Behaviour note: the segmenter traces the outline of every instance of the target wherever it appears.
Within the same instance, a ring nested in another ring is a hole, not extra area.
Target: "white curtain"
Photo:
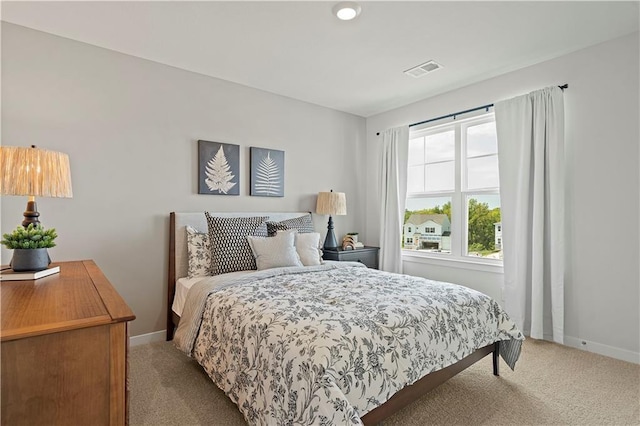
[[[381,191],[380,238],[380,250],[379,267],[383,271],[402,273],[401,244],[406,192],[409,129],[405,126],[391,129],[384,131],[382,135],[382,149],[379,187]]]
[[[563,343],[564,326],[564,111],[562,90],[557,87],[550,87],[495,104],[495,112],[498,144],[503,242],[504,274],[503,296],[505,309],[525,334],[537,339],[545,339]]]

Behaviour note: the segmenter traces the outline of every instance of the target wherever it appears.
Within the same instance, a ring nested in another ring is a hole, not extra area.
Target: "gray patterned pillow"
[[[218,217],[212,216],[207,212],[205,212],[209,230],[209,236],[211,247],[211,275],[216,275],[231,272],[256,269],[256,263],[246,237],[254,234],[256,230],[268,217]]]
[[[295,230],[280,231],[275,237],[266,237],[246,236],[256,261],[258,270],[270,269],[280,267],[303,266],[299,256],[294,245],[294,238],[297,233]]]
[[[199,232],[191,226],[186,226],[187,238],[188,266],[188,278],[190,278],[201,276],[206,276],[210,275],[211,259],[211,249],[208,234]]]
[[[266,223],[268,236],[272,237],[276,235],[277,231],[282,230],[294,229],[298,231],[298,233],[306,233],[315,232],[315,231],[311,217],[311,213],[297,218],[289,219],[278,222],[267,221]]]
[[[260,224],[256,230],[253,235],[256,236],[263,237],[267,237],[268,235],[266,222],[264,222]]]

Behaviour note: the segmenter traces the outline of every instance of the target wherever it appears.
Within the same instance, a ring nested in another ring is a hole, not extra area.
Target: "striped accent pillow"
[[[219,217],[211,216],[208,212],[204,212],[206,217],[209,229],[209,237],[211,249],[211,275],[216,275],[231,272],[256,269],[256,263],[252,252],[246,237],[249,235],[253,235],[261,224],[269,218],[265,217]]]
[[[311,213],[303,216],[296,218],[289,219],[278,222],[267,221],[266,223],[268,236],[271,237],[275,236],[278,231],[293,229],[297,230],[299,234],[300,233],[310,233],[315,231],[311,217]]]

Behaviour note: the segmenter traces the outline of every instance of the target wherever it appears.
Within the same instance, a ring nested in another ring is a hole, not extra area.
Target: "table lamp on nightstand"
[[[0,147],[0,194],[7,195],[29,196],[22,224],[25,228],[30,224],[39,225],[39,215],[35,197],[57,197],[72,198],[72,193],[69,159],[67,154],[37,148],[33,145],[29,147],[14,147],[4,146]]]
[[[339,246],[335,236],[332,215],[347,215],[346,206],[346,197],[344,193],[338,192],[334,192],[331,189],[331,192],[319,192],[317,199],[316,214],[322,214],[329,215],[327,232],[323,248],[326,249],[334,249]]]

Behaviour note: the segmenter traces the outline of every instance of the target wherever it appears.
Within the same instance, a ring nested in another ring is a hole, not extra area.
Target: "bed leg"
[[[494,343],[493,360],[493,375],[498,376],[499,376],[499,357],[500,343],[501,342],[497,341]]]

